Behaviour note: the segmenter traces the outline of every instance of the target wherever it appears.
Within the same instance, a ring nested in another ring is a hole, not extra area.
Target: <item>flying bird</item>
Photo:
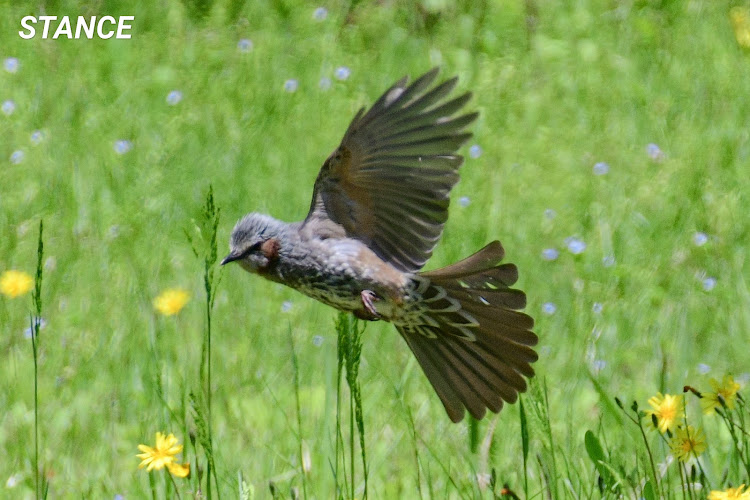
[[[464,159],[455,152],[472,136],[465,129],[477,118],[478,112],[459,114],[471,97],[470,92],[450,99],[457,77],[433,86],[439,71],[435,68],[408,85],[406,76],[394,84],[367,111],[363,107],[352,120],[339,146],[325,161],[316,179],[309,212],[302,222],[286,223],[260,213],[250,213],[236,223],[230,238],[230,252],[220,263],[237,262],[246,271],[291,287],[315,299],[364,320],[392,322],[413,352],[452,421],[461,422],[466,411],[479,420],[490,410],[498,413],[506,402],[513,403],[527,387],[526,378],[535,374],[531,364],[539,358],[533,349],[539,338],[531,331],[534,319],[519,311],[527,305],[524,292],[511,288],[519,278],[516,265],[500,263],[505,253],[499,241],[493,241],[473,255],[445,268],[421,272],[439,240],[448,216],[450,191],[459,179],[458,170]]]

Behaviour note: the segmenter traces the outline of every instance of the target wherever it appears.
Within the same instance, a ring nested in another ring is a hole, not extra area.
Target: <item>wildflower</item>
[[[0,277],[0,293],[10,298],[15,298],[28,292],[33,288],[33,278],[23,271],[9,270],[3,273]]]
[[[605,175],[609,172],[609,166],[607,163],[603,162],[597,162],[593,167],[593,173],[600,176]]]
[[[708,241],[708,237],[706,233],[702,232],[696,232],[693,236],[693,241],[694,245],[698,246],[702,246],[706,244]]]
[[[744,48],[750,48],[750,8],[746,7],[737,6],[730,9],[730,18],[738,45]]]
[[[313,337],[312,342],[314,346],[319,347],[321,346],[324,340],[324,337],[319,335],[317,335]]]
[[[183,96],[182,92],[178,90],[173,90],[168,93],[166,100],[167,104],[173,106],[177,104],[182,100]]]
[[[459,205],[464,208],[469,206],[471,202],[471,201],[470,197],[466,196],[463,196],[459,198]]]
[[[319,88],[322,90],[328,90],[331,88],[332,82],[330,78],[326,77],[322,77],[319,82]]]
[[[5,100],[0,107],[0,110],[7,116],[9,116],[13,114],[15,110],[16,106],[14,101],[9,99],[10,100]]]
[[[552,315],[556,312],[556,308],[557,309],[555,304],[551,302],[547,302],[543,304],[542,309],[543,313],[547,315]]]
[[[43,132],[39,130],[35,130],[31,135],[30,138],[30,142],[35,146],[39,144],[43,141],[44,137],[44,136]]]
[[[291,93],[295,92],[298,88],[298,81],[294,79],[289,79],[287,80],[286,80],[283,87],[286,92]]]
[[[183,445],[179,444],[177,438],[172,434],[165,436],[160,432],[156,432],[156,446],[152,447],[142,444],[138,444],[138,448],[142,453],[135,455],[143,461],[139,464],[139,468],[146,467],[148,471],[161,469],[167,467],[170,473],[177,477],[186,477],[189,473],[189,464],[180,464],[175,461],[175,456],[183,451]]]
[[[548,261],[552,261],[556,260],[559,256],[559,251],[555,248],[547,248],[542,251],[542,257],[543,259]]]
[[[602,312],[603,308],[603,304],[599,302],[595,302],[592,307],[592,311],[596,314],[600,314]]]
[[[348,79],[351,73],[351,71],[348,67],[344,66],[340,66],[342,67],[338,67],[335,71],[335,75],[336,79],[343,81]]]
[[[114,144],[114,149],[116,153],[122,155],[128,153],[132,148],[132,142],[127,140],[117,140]]]
[[[566,244],[569,251],[575,255],[581,254],[585,251],[586,247],[586,243],[582,240],[577,238],[572,237],[566,239]]]
[[[238,40],[237,47],[240,52],[248,52],[252,50],[253,48],[253,43],[250,39],[242,39]]]
[[[168,289],[155,298],[153,303],[155,308],[161,313],[166,316],[170,316],[179,313],[189,300],[189,295],[186,291],[178,289]]]
[[[18,164],[22,163],[25,157],[25,154],[23,150],[15,150],[11,155],[9,159],[12,164]]]
[[[292,309],[293,305],[294,304],[290,301],[285,301],[282,303],[281,310],[283,312],[288,312]]]
[[[719,397],[721,396],[726,407],[731,410],[734,409],[738,391],[741,385],[735,381],[731,375],[725,375],[720,383],[715,379],[711,378],[709,381],[713,391],[702,392],[701,404],[704,414],[711,414],[717,409],[723,407]]]
[[[721,491],[715,490],[710,492],[707,500],[750,500],[750,490],[744,491],[745,485],[743,484],[736,488],[728,488],[727,490]]]
[[[702,284],[704,291],[708,292],[714,289],[716,285],[717,280],[713,277],[706,277],[702,282]]]
[[[3,63],[4,69],[9,73],[15,73],[19,70],[20,63],[18,59],[14,57],[7,57]]]
[[[654,161],[659,161],[664,158],[664,154],[657,144],[649,143],[646,148],[648,156]]]
[[[475,144],[470,147],[469,152],[470,157],[475,159],[480,157],[482,153],[482,147],[477,144]]]
[[[549,208],[544,210],[544,215],[547,219],[551,220],[555,218],[557,214],[556,214],[555,210]]]
[[[608,255],[603,257],[602,262],[603,266],[609,268],[607,267],[612,267],[615,263],[616,261],[614,255]]]
[[[705,437],[701,429],[696,429],[692,426],[688,425],[687,427],[679,426],[669,443],[673,454],[679,461],[686,462],[692,457],[696,457],[706,450],[706,446]]]
[[[678,418],[682,415],[684,408],[683,396],[679,395],[673,396],[673,395],[658,393],[647,401],[654,410],[647,410],[646,414],[650,416],[653,422],[654,416],[656,420],[656,427],[662,434],[668,430],[672,430],[676,427]]]
[[[703,375],[707,374],[711,369],[710,365],[703,363],[699,363],[697,368],[699,373]]]
[[[313,18],[317,21],[322,21],[326,19],[328,14],[327,8],[323,7],[319,7],[314,10],[313,14]]]

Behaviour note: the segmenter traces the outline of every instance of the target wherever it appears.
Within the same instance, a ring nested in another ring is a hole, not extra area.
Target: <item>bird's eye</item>
[[[241,258],[244,258],[248,256],[252,253],[260,249],[262,242],[257,242],[244,250],[241,255]]]

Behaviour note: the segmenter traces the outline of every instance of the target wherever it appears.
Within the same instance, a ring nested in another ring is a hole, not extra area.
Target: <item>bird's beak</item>
[[[228,263],[238,260],[240,257],[240,255],[236,254],[230,252],[220,263],[222,266]]]

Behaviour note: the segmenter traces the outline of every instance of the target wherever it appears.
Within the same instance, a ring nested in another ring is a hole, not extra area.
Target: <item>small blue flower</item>
[[[114,149],[117,154],[121,155],[125,154],[131,150],[133,146],[131,141],[127,140],[117,140],[114,144]]]
[[[716,278],[711,277],[707,277],[702,281],[703,289],[708,292],[714,289],[717,283],[717,282]]]
[[[313,12],[313,18],[317,21],[322,21],[326,19],[328,14],[328,12],[326,8],[321,6],[322,7],[317,7]]]
[[[20,63],[18,59],[14,57],[9,57],[4,60],[3,65],[4,69],[9,73],[16,73],[20,67]]]
[[[603,304],[599,302],[595,302],[592,307],[592,312],[593,310],[594,314],[599,314],[602,312],[603,308]]]
[[[467,196],[463,196],[459,198],[459,203],[461,207],[467,207],[470,205],[471,201],[471,199]]]
[[[321,346],[325,338],[319,335],[315,335],[312,340],[314,346],[315,345],[317,347]]]
[[[47,323],[43,318],[36,318],[35,321],[35,325],[38,325],[39,329],[40,330],[41,330],[46,327]],[[31,326],[24,328],[24,337],[30,339],[32,336],[32,330]]]
[[[482,147],[477,144],[475,144],[470,147],[469,151],[469,155],[470,157],[475,159],[480,157],[482,153]]]
[[[705,245],[708,241],[708,237],[706,233],[700,232],[696,232],[693,236],[693,243],[697,246],[701,246]]]
[[[25,155],[24,151],[20,150],[16,150],[11,154],[9,159],[12,164],[19,164],[24,161]]]
[[[553,315],[556,311],[557,308],[555,304],[551,302],[547,302],[542,305],[542,312],[547,315]]]
[[[10,99],[3,102],[1,108],[0,108],[5,115],[9,116],[13,114],[16,108],[14,100],[10,100]]]
[[[653,143],[647,144],[646,150],[649,157],[654,161],[658,161],[663,159],[664,155],[659,146]]]
[[[545,217],[550,220],[554,219],[557,215],[555,211],[555,210],[548,208],[549,209],[545,209],[544,214]]]
[[[288,312],[292,309],[293,305],[294,304],[290,301],[285,301],[282,303],[281,310],[283,312]]]
[[[35,146],[41,143],[44,139],[44,133],[40,130],[36,130],[31,134],[30,138],[30,142]]]
[[[704,375],[710,372],[711,368],[709,365],[703,363],[699,363],[697,367],[699,374]]]
[[[609,172],[609,168],[610,168],[608,164],[604,162],[597,162],[593,167],[593,173],[600,176],[605,175]]]
[[[602,262],[603,266],[607,268],[614,266],[616,262],[614,255],[607,255],[603,257]]]
[[[330,78],[326,77],[322,77],[319,82],[319,85],[320,89],[324,90],[328,90],[332,87],[332,82]]]
[[[244,53],[249,52],[254,49],[253,48],[253,42],[250,40],[244,38],[239,40],[237,44],[237,48],[239,51]]]
[[[592,368],[595,373],[597,373],[606,368],[606,364],[607,364],[605,360],[594,360],[592,363]]]
[[[177,104],[182,100],[183,96],[182,92],[178,90],[173,90],[168,93],[166,100],[167,104],[173,106]]]
[[[291,93],[295,93],[298,88],[298,81],[295,79],[289,79],[287,80],[286,80],[283,87],[286,92]]]
[[[555,248],[545,248],[542,252],[542,257],[543,259],[548,261],[552,261],[556,260],[559,256],[559,251]]]
[[[343,66],[336,68],[336,69],[334,74],[336,79],[343,81],[348,79],[351,73],[351,71],[348,67],[344,66]]]
[[[580,254],[584,252],[586,248],[586,243],[582,240],[574,237],[566,238],[566,244],[568,249],[572,254],[576,255]]]

